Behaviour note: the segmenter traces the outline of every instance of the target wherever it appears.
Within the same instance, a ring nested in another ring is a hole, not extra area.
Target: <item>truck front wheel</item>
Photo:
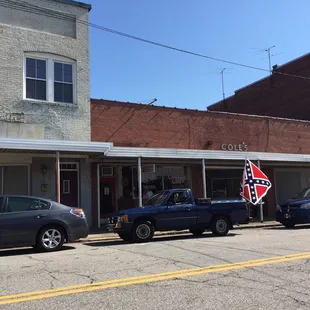
[[[120,238],[124,240],[126,242],[130,242],[132,239],[132,237],[130,233],[126,234],[128,233],[120,233],[118,234]]]
[[[230,224],[229,220],[225,217],[216,217],[212,224],[211,229],[213,235],[218,236],[224,236],[228,233],[230,228]]]
[[[133,241],[139,243],[143,242],[147,242],[151,241],[154,235],[154,227],[151,222],[147,221],[141,221],[137,223],[136,223],[133,230]]]

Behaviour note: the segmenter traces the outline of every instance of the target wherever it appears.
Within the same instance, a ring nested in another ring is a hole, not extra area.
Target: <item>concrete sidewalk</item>
[[[113,233],[105,232],[94,232],[89,234],[88,238],[83,238],[78,241],[83,242],[104,241],[111,241],[119,239],[118,235]],[[252,222],[248,224],[243,224],[239,226],[234,226],[234,230],[239,229],[249,229],[260,228],[271,227],[282,226],[281,224],[275,221],[269,220],[262,223],[260,222]],[[166,236],[173,235],[190,234],[188,230],[183,230],[181,231],[177,231],[157,232],[156,231],[155,236]]]

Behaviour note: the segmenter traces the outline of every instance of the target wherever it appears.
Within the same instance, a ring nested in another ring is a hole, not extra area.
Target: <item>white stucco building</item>
[[[57,188],[63,203],[84,208],[91,222],[91,190],[89,157],[93,154],[105,152],[109,148],[109,144],[90,142],[90,95],[88,16],[91,6],[80,2],[65,0],[26,0],[19,2],[9,0],[0,3],[0,56],[1,60],[0,85],[0,194],[27,194],[57,199]],[[61,173],[57,175],[57,167]]]

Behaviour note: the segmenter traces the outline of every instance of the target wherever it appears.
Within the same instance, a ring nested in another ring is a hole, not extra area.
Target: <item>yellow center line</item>
[[[132,277],[114,280],[110,280],[89,284],[85,284],[45,290],[16,294],[4,296],[0,296],[0,305],[4,305],[22,302],[42,299],[62,296],[93,291],[139,284],[162,281],[166,280],[186,277],[211,273],[247,268],[292,261],[310,258],[310,252],[305,252],[303,253],[286,255],[260,259],[234,263],[217,265],[176,271],[163,273]]]

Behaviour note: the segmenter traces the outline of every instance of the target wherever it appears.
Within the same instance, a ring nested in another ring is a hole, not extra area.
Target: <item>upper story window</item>
[[[33,54],[27,53],[25,59],[25,83],[24,98],[27,99],[64,103],[76,103],[76,79],[75,75],[76,73],[75,62],[59,56],[37,53]]]
[[[73,102],[73,79],[72,72],[73,74],[72,66],[71,64],[67,64],[58,62],[54,62],[54,101],[59,102]]]
[[[46,61],[44,60],[30,58],[26,58],[26,97],[28,98],[42,100],[46,100]]]

